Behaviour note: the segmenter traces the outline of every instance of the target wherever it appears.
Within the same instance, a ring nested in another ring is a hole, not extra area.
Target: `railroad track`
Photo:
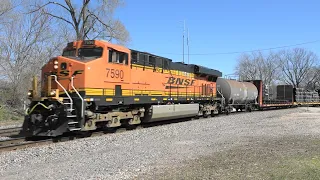
[[[0,141],[0,152],[16,150],[25,148],[30,147],[35,147],[33,146],[48,144],[53,142],[52,139],[48,139],[36,141],[25,141],[25,139],[24,137],[21,137],[17,138],[13,138],[5,140]]]
[[[184,118],[182,119],[177,119],[169,121],[154,122],[152,123],[140,125],[129,127],[122,127],[114,129],[115,130],[107,131],[99,130],[91,132],[81,136],[69,135],[53,138],[39,140],[29,141],[25,141],[25,138],[23,137],[12,138],[7,140],[0,141],[0,152],[16,150],[31,147],[50,144],[53,143],[62,142],[79,139],[83,138],[101,136],[109,134],[117,133],[121,133],[132,130],[136,130],[145,128],[149,128],[157,126],[161,126],[171,124],[190,121],[196,120],[198,119],[189,118]],[[244,111],[241,112],[236,112],[238,113],[232,112],[228,114],[232,116],[246,113],[254,113],[259,111],[248,112]],[[207,119],[202,117],[201,117],[199,119]],[[9,129],[4,129],[5,132],[5,130],[10,131]],[[14,128],[9,128],[13,131]],[[209,118],[215,118],[213,117],[206,117]],[[222,115],[217,115],[220,116]],[[1,130],[0,133],[1,135]]]
[[[23,128],[20,127],[16,127],[12,128],[0,129],[0,136],[3,137],[8,137],[18,135],[20,130]]]

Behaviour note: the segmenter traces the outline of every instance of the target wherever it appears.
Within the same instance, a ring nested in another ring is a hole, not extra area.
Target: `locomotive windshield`
[[[79,48],[78,51],[77,55],[76,53],[76,49],[71,49],[63,51],[62,57],[63,56],[68,57],[73,59],[82,60],[90,60],[102,57],[103,49],[103,48],[98,47],[100,48]]]
[[[81,48],[79,49],[78,50],[78,56],[81,57],[89,57],[89,58],[91,57],[98,58],[102,56],[103,49],[101,48]]]

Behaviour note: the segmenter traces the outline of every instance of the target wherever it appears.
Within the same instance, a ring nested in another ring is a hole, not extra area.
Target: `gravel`
[[[320,108],[307,108],[299,108],[234,114],[227,116],[223,115],[217,117],[176,123],[136,130],[121,133],[83,139],[10,152],[5,152],[0,155],[0,179],[106,179],[133,179],[143,174],[147,174],[146,178],[151,178],[154,173],[158,173],[165,169],[183,166],[183,162],[187,160],[195,160],[199,157],[214,153],[228,150],[239,145],[249,145],[258,138],[278,138],[284,136],[320,136]]]

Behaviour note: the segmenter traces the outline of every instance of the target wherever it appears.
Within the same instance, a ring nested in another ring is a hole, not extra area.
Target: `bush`
[[[18,121],[23,120],[23,115],[22,113],[18,113],[13,109],[7,107],[3,105],[0,105],[0,121]]]

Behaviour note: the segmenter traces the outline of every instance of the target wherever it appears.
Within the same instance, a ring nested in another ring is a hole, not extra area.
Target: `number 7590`
[[[124,74],[123,70],[106,68],[107,72],[107,77],[116,78],[118,78],[123,79],[124,75]]]

